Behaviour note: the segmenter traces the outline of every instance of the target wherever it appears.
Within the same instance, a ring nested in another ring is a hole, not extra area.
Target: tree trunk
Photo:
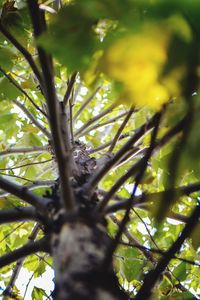
[[[130,298],[119,288],[118,281],[111,267],[106,270],[102,270],[102,266],[110,240],[106,233],[103,225],[98,225],[93,227],[80,221],[76,222],[64,223],[59,233],[54,235],[52,239],[52,253],[54,261],[56,283],[55,281],[55,288],[54,299],[59,300],[126,300]]]

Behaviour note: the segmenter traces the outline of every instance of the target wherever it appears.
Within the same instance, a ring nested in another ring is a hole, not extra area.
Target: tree
[[[200,215],[199,196],[200,187],[199,176],[199,97],[199,23],[200,11],[198,1],[141,1],[123,0],[21,1],[1,1],[0,38],[0,115],[0,173],[0,203],[1,207],[0,216],[1,231],[0,264],[1,269],[0,282],[6,286],[2,294],[5,299],[22,299],[15,283],[21,268],[26,268],[36,277],[41,277],[49,264],[55,271],[55,289],[49,297],[43,289],[34,287],[31,299],[81,300],[86,299],[100,300],[137,299],[193,299],[198,296],[199,256],[199,219]]]

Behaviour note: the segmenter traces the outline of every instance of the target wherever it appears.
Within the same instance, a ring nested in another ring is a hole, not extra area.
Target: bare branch
[[[85,101],[76,113],[73,118],[73,120],[74,122],[86,107],[93,99],[98,92],[101,88],[101,86],[98,86],[95,90]]]
[[[18,222],[29,220],[33,220],[38,221],[40,218],[38,214],[36,212],[35,208],[31,207],[17,207],[13,209],[0,210],[0,225],[5,223]]]
[[[8,284],[6,287],[6,288],[3,293],[3,297],[4,296],[12,297],[13,295],[12,290],[14,286],[19,274],[24,262],[25,258],[22,258],[18,260],[13,270],[12,275]],[[35,240],[40,229],[40,225],[38,224],[36,224],[33,229],[31,234],[28,239],[29,239],[30,243],[31,242]]]
[[[32,99],[27,93],[27,92],[23,90],[19,84],[9,75],[0,67],[0,72],[2,72],[2,73],[11,83],[12,84],[28,99],[36,109],[46,117],[47,117],[46,113],[37,105],[35,103]]]
[[[46,146],[35,146],[27,148],[10,148],[0,152],[0,157],[4,156],[15,155],[20,155],[36,153],[44,152],[48,152],[50,150],[50,146],[48,145]]]
[[[67,89],[65,94],[63,100],[64,105],[66,106],[72,92],[74,85],[76,81],[77,72],[73,73],[75,74],[72,74],[71,78],[69,80]]]
[[[111,124],[115,122],[120,119],[126,115],[127,115],[127,112],[124,112],[115,117],[111,118],[106,121],[102,123],[98,123],[88,128],[84,131],[81,134],[81,136],[87,135],[89,133],[93,130],[99,129],[100,128]],[[109,145],[113,142],[111,141]]]
[[[116,106],[116,104],[114,104],[112,105],[106,109],[102,111],[96,116],[91,119],[87,122],[79,129],[75,132],[74,136],[77,138],[80,137],[85,130],[87,128],[92,124],[96,122],[100,119],[102,118],[111,112]]]
[[[54,180],[43,180],[39,181],[35,181],[31,184],[28,184],[24,185],[25,188],[29,190],[33,190],[38,188],[42,188],[49,187],[54,185],[56,181]],[[1,197],[5,197],[11,194],[7,192],[1,192],[0,195],[0,199]]]
[[[134,202],[132,207],[141,208],[139,209],[150,211],[151,209],[152,208],[148,206],[148,202],[157,201],[154,199],[162,199],[163,195],[163,194],[169,192],[166,190],[164,191],[148,194],[144,194],[137,196],[135,196]],[[182,186],[177,188],[173,190],[173,196],[177,198],[178,198],[184,195],[189,195],[195,192],[200,191],[200,183],[198,182],[186,186]],[[117,199],[117,202],[109,206],[105,209],[105,214],[109,214],[122,210],[126,209],[129,200],[128,198],[124,198],[114,194],[113,199]],[[178,214],[173,212],[169,212],[167,216],[167,218],[178,220],[178,221],[186,223],[188,221],[188,217],[184,215]],[[104,195],[104,199],[108,193],[101,190],[99,190],[100,194]]]
[[[51,139],[51,135],[49,131],[35,118],[25,106],[25,105],[21,103],[17,100],[13,100],[13,101],[15,104],[16,105],[23,111],[36,127],[38,127],[49,140]]]
[[[109,265],[110,265],[114,251],[115,251],[117,246],[129,220],[129,215],[132,207],[132,203],[135,195],[136,190],[145,172],[147,165],[148,162],[152,154],[155,147],[155,143],[162,115],[163,112],[159,112],[161,113],[156,114],[155,126],[152,133],[150,145],[144,157],[141,161],[141,163],[139,167],[137,177],[136,175],[133,191],[130,198],[124,215],[121,222],[120,223],[119,228],[115,237],[115,238],[108,249],[103,265],[106,270]]]
[[[40,165],[46,163],[47,163],[53,160],[54,159],[47,159],[49,160],[41,161],[37,162],[29,163],[24,164],[12,167],[2,168],[0,168],[0,171],[12,170],[21,168],[33,165],[38,165],[38,164]]]
[[[43,251],[44,252],[48,252],[48,241],[46,237],[44,238],[43,238],[34,242],[29,242],[25,245],[20,248],[17,249],[12,252],[6,254],[0,257],[0,268],[1,268],[16,261],[29,255],[33,254],[37,252]]]
[[[91,148],[88,152],[90,153],[88,154],[92,154],[103,150],[110,146],[112,144],[112,140],[96,148],[92,149]],[[120,136],[119,139],[120,140],[130,137],[131,133],[129,132],[127,133],[126,133]]]
[[[156,117],[157,119],[158,114],[155,114],[149,121],[136,130],[135,134],[131,137],[119,151],[115,154],[113,158],[108,161],[98,172],[93,175],[89,181],[85,186],[85,188],[88,192],[92,193],[94,188],[95,188],[98,183],[107,173],[122,157],[126,152],[130,150],[130,148],[135,143],[147,132],[155,125]]]
[[[64,116],[63,115],[64,111],[62,111],[57,98],[53,77],[52,66],[52,62],[50,57],[45,54],[44,50],[40,47],[38,47],[38,52],[41,66],[42,70],[45,89],[45,96],[48,108],[50,126],[53,140],[53,144],[57,161],[61,184],[62,200],[65,207],[68,211],[73,211],[75,208],[75,202],[73,192],[71,186],[70,177],[72,176],[71,163],[73,159],[71,154],[71,150],[70,139],[69,135],[67,136],[68,131],[63,126],[63,122],[61,122]],[[44,12],[40,11],[37,1],[30,0],[28,1],[29,11],[31,16],[34,32],[36,38],[46,29],[45,26]]]
[[[134,247],[140,249],[145,249],[147,251],[165,256],[165,251],[163,250],[151,248],[148,248],[142,245],[139,245],[135,243],[131,243],[123,242],[123,241],[119,243],[121,244],[128,247]],[[175,255],[172,259],[179,260],[192,265],[200,267],[200,264],[196,262],[189,259],[184,258],[180,257],[179,257]]]
[[[119,140],[119,138],[123,130],[128,122],[134,111],[134,107],[133,109],[132,106],[128,113],[126,117],[123,121],[116,134],[110,147],[108,151],[109,152],[113,152],[114,149],[118,140]]]
[[[36,65],[31,54],[15,39],[10,32],[8,32],[6,28],[5,28],[1,22],[0,23],[0,30],[3,34],[18,50],[25,58],[29,64],[33,71],[40,84],[41,88],[43,87],[41,74]]]
[[[47,205],[52,201],[47,198],[40,197],[30,192],[26,187],[15,184],[7,180],[1,176],[0,177],[0,188],[1,188],[14,195],[18,197],[22,200],[32,205],[38,209],[40,210],[38,211],[46,212],[47,210]]]
[[[103,211],[107,204],[109,200],[124,183],[127,179],[134,175],[140,167],[142,163],[143,159],[144,158],[142,158],[133,165],[127,172],[127,173],[120,177],[105,196],[101,203],[99,204],[99,208],[102,212],[103,215]],[[160,147],[165,145],[166,142],[176,134],[180,132],[184,123],[184,120],[181,120],[176,126],[169,130],[166,135],[157,142],[155,142],[155,146],[153,150],[153,152],[154,152],[159,149],[160,149]],[[148,150],[148,148],[147,148],[145,152],[146,154]],[[108,165],[110,162],[109,160]],[[167,135],[167,139],[166,137]]]

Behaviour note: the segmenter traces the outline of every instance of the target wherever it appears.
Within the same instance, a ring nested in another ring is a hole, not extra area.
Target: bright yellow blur
[[[168,59],[167,54],[171,34],[166,28],[164,29],[160,26],[151,23],[145,25],[141,32],[123,37],[113,44],[107,49],[104,55],[104,72],[111,78],[123,84],[123,90],[120,96],[120,102],[130,105],[135,105],[140,107],[147,106],[156,110],[159,110],[163,104],[170,100],[172,96],[176,96],[180,93],[179,80],[180,70],[177,70],[168,77],[161,78],[162,71]]]

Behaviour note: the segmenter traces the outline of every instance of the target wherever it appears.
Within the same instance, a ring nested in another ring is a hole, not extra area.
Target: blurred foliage
[[[77,117],[74,122],[75,139],[85,143],[91,157],[98,158],[105,154],[109,147],[98,149],[112,140],[123,120],[119,115],[128,111],[129,107],[133,105],[136,109],[123,131],[124,137],[118,140],[114,152],[118,151],[127,140],[141,125],[145,123],[166,103],[166,109],[158,135],[159,139],[189,113],[193,115],[185,127],[189,129],[185,141],[180,133],[164,145],[157,149],[149,162],[146,173],[138,188],[138,198],[141,193],[151,194],[148,199],[147,207],[137,206],[136,211],[139,217],[132,211],[128,228],[129,234],[137,239],[140,244],[148,248],[158,248],[164,251],[168,249],[180,234],[183,228],[183,223],[169,218],[171,212],[189,217],[199,198],[199,192],[189,196],[179,197],[173,194],[169,205],[165,205],[161,192],[170,187],[177,187],[199,181],[200,170],[199,105],[199,87],[200,5],[199,0],[80,0],[69,1],[65,0],[61,9],[57,13],[53,1],[40,1],[46,14],[47,29],[35,42],[53,56],[55,69],[55,83],[59,100],[63,99],[67,86],[67,80],[75,70],[79,72],[74,89],[75,101],[73,109],[75,115],[97,87],[100,87],[87,106]],[[47,119],[32,104],[1,72],[0,77],[0,174],[12,181],[24,185],[35,184],[34,191],[42,196],[48,188],[42,185],[37,187],[37,181],[56,180],[57,171],[54,165],[52,153],[46,151],[5,155],[5,151],[14,148],[48,147],[49,140],[17,105],[12,101],[17,99],[45,128],[49,130]],[[193,299],[200,296],[199,284],[200,268],[174,258],[170,263],[167,272],[155,288],[153,299]],[[30,67],[22,55],[4,36],[0,33],[0,66],[34,101],[36,105],[45,110],[45,100]],[[134,247],[122,245],[115,252],[115,268],[120,283],[129,293],[132,299],[141,285],[143,277],[153,266],[151,261],[144,257],[143,253]],[[25,0],[9,1],[0,1],[1,9],[1,24],[29,51],[38,66],[38,59],[30,21]],[[33,224],[27,222],[20,224],[19,229],[16,224],[1,225],[0,236],[0,255],[17,248],[28,240]],[[125,174],[130,167],[142,157],[144,149],[149,146],[150,134],[148,130],[133,146],[136,150],[135,154],[110,171],[101,182],[99,187],[108,191],[119,178]],[[198,224],[177,256],[200,263],[199,240],[200,228]],[[46,265],[43,260],[37,257],[31,257],[23,266],[34,273],[34,277],[39,277],[46,271]],[[0,191],[0,208],[5,209],[25,205],[19,199]],[[132,177],[116,192],[121,199],[129,197],[133,189],[134,177]],[[117,104],[113,110],[84,128],[85,124],[113,104]],[[31,299],[42,299],[47,296],[43,289],[34,286]],[[1,269],[0,282],[6,284],[10,275],[10,266]],[[108,231],[112,237],[116,234],[117,225],[108,218]],[[159,226],[154,219],[162,213],[163,207],[165,212]],[[161,257],[159,253],[151,253],[156,261]],[[120,221],[123,215],[121,211],[114,215]],[[180,284],[185,287],[186,291],[176,288]],[[176,175],[170,164],[176,168]],[[127,236],[122,239],[127,243]],[[50,258],[45,258],[50,263]]]

